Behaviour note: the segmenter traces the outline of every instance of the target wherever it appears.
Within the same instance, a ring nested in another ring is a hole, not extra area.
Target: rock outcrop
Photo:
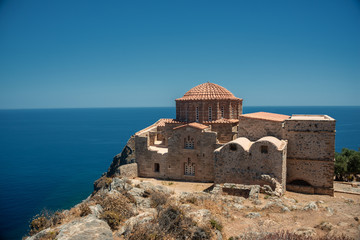
[[[129,176],[125,176],[126,174],[126,170],[128,170],[120,167],[128,164],[135,163],[135,137],[131,136],[123,149],[121,153],[117,154],[113,159],[113,161],[110,166],[106,174],[108,178],[109,177],[118,176],[131,177]]]

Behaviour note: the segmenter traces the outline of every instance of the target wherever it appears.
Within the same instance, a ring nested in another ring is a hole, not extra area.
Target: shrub
[[[80,210],[80,215],[81,217],[89,215],[91,212],[91,210],[89,206],[87,205],[89,204],[83,203],[82,203],[79,208]]]
[[[101,218],[105,220],[113,230],[116,230],[119,224],[124,220],[134,215],[130,201],[126,196],[120,194],[118,195],[98,195],[93,198],[93,199],[96,203],[101,205],[104,211],[104,212],[101,216]]]
[[[159,208],[161,206],[165,205],[167,203],[168,199],[169,196],[167,194],[160,192],[155,191],[151,191],[150,194],[150,202],[151,200],[150,206],[153,208]]]
[[[223,227],[223,225],[219,222],[214,219],[212,219],[211,218],[210,223],[213,229],[215,229],[219,231],[222,231]]]
[[[344,180],[349,179],[351,174],[355,175],[360,173],[360,151],[351,150],[346,148],[343,148],[341,152],[342,153],[335,153],[335,158],[334,173],[336,177],[336,180]]]
[[[164,232],[162,232],[159,228],[159,226],[154,223],[148,223],[150,224],[145,224],[138,226],[136,226],[128,237],[127,239],[130,240],[140,240],[138,239],[145,240],[163,240],[167,239]]]
[[[97,179],[94,183],[94,192],[96,192],[100,190],[102,188],[108,188],[112,182],[112,178],[109,178],[105,176],[100,177],[102,178]]]
[[[43,209],[40,214],[35,215],[30,223],[30,235],[33,235],[53,225],[53,218],[54,214],[48,210],[47,209]]]
[[[32,220],[30,224],[30,235],[33,235],[45,229],[50,226],[48,222],[48,221],[45,216],[39,216]]]
[[[129,235],[129,240],[133,240],[137,239],[148,240],[189,239],[195,239],[193,240],[202,239],[211,239],[211,233],[210,228],[197,226],[195,222],[193,222],[191,218],[186,217],[179,207],[175,205],[168,205],[163,209],[159,211],[158,217],[151,222],[134,227],[133,231]]]
[[[120,215],[116,212],[112,211],[106,211],[101,214],[101,218],[106,221],[111,228],[112,230],[116,230],[117,228],[120,224],[121,220],[122,220]]]
[[[190,196],[190,197],[186,199],[186,202],[196,205],[198,204],[198,199],[194,196]]]
[[[63,220],[65,217],[65,216],[62,212],[58,211],[56,211],[51,218],[52,222],[52,226],[55,226],[61,224]]]

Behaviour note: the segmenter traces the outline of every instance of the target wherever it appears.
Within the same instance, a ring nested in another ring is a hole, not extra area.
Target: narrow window
[[[154,172],[160,172],[160,167],[159,163],[155,163],[154,166]]]
[[[224,106],[222,106],[221,109],[221,118],[224,118]]]
[[[268,152],[268,146],[261,146],[261,153],[267,154]]]
[[[208,110],[208,121],[212,121],[212,107],[209,107]]]
[[[196,122],[199,122],[199,107],[196,107]]]
[[[187,149],[194,149],[194,139],[189,136],[188,137],[184,139],[184,148]]]
[[[232,108],[232,118],[231,116],[232,119],[235,118],[235,108]]]
[[[188,158],[188,161],[184,163],[184,175],[193,176],[195,176],[195,164],[191,162],[190,158]]]
[[[230,150],[232,151],[236,151],[237,149],[237,148],[236,144],[232,143],[229,145]]]

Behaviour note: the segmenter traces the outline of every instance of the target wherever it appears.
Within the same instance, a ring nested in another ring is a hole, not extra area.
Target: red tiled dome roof
[[[185,100],[217,100],[240,99],[238,98],[237,98],[229,91],[227,89],[216,84],[207,82],[199,85],[191,89],[187,92],[186,92],[182,98],[175,99],[180,101]]]

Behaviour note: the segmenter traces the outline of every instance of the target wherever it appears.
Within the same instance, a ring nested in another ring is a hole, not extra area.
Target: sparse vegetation
[[[142,239],[150,240],[167,239],[210,239],[211,235],[211,230],[206,227],[200,227],[190,218],[186,217],[182,211],[178,206],[174,205],[166,205],[168,206],[161,210],[157,218],[153,220],[150,224],[140,225],[142,226],[137,226],[129,236],[129,240]]]
[[[45,216],[41,215],[39,216],[37,216],[31,221],[30,226],[30,235],[33,235],[43,230],[49,226],[50,226],[48,219]]]
[[[150,198],[151,202],[150,206],[153,208],[159,208],[161,206],[166,204],[168,200],[168,195],[164,193],[155,191],[152,191],[150,194]]]
[[[171,182],[166,182],[164,181],[163,180],[162,185],[169,186],[173,185],[175,183]]]
[[[125,196],[121,194],[117,195],[108,195],[102,196],[102,195],[94,197],[94,199],[96,203],[101,205],[104,210],[104,211],[101,216],[101,218],[105,220],[113,230],[116,230],[120,223],[126,219],[129,218],[134,215],[134,214],[131,209],[131,201]]]
[[[194,196],[190,196],[190,197],[186,199],[186,202],[196,205],[197,205],[198,201],[196,197]]]
[[[102,177],[95,181],[94,184],[94,192],[96,192],[102,188],[108,188],[112,182],[112,178],[106,177],[107,176],[102,176]]]
[[[91,210],[89,206],[87,205],[89,204],[83,203],[82,203],[79,208],[80,210],[80,215],[81,217],[89,215],[91,212]]]
[[[64,215],[61,211],[52,212],[46,209],[45,209],[41,211],[41,213],[33,217],[33,219],[30,223],[30,233],[29,231],[30,236],[31,236],[47,228],[61,224],[63,217],[64,219]]]
[[[120,224],[123,219],[121,215],[114,211],[111,211],[107,210],[109,211],[104,211],[101,216],[102,219],[106,221],[112,230],[116,230],[117,228]]]
[[[214,219],[212,219],[211,218],[210,223],[213,229],[215,229],[219,231],[222,231],[223,227],[223,225],[218,221]]]
[[[355,240],[351,238],[343,235],[338,236],[328,235],[317,237],[299,235],[293,232],[285,231],[277,231],[279,232],[269,233],[264,232],[260,233],[256,233],[252,232],[246,233],[241,235],[241,237],[237,237],[231,236],[233,237],[228,238],[228,240],[281,240]]]

